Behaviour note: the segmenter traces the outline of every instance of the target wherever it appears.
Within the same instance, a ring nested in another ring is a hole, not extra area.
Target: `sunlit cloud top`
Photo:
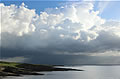
[[[119,55],[120,49],[120,20],[116,19],[107,19],[102,17],[102,13],[103,15],[105,11],[105,8],[109,5],[106,2],[102,8],[101,3],[98,3],[98,10],[96,7],[95,3],[87,2],[73,2],[75,3],[65,4],[61,6],[60,5],[55,7],[48,7],[38,13],[36,12],[36,8],[30,8],[26,3],[22,3],[19,5],[13,4],[7,5],[3,3],[0,3],[1,14],[0,18],[1,18],[0,24],[1,26],[0,37],[2,38],[1,41],[2,43],[0,44],[1,48],[8,49],[16,50],[21,49],[22,51],[36,51],[40,53],[41,55],[41,52],[49,54],[62,55],[74,55],[95,56],[108,56],[115,56]],[[8,52],[11,53],[16,53],[14,52]],[[26,54],[25,52],[23,53]]]

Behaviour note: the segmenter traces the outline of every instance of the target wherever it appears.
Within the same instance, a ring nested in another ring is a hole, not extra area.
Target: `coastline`
[[[15,76],[30,75],[45,75],[41,72],[46,71],[84,71],[82,70],[68,68],[60,68],[53,65],[46,65],[34,64],[22,63],[8,62],[0,61],[0,76]],[[37,73],[40,72],[42,73]]]

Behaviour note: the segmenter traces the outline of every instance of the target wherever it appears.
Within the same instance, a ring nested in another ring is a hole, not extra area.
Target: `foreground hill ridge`
[[[0,76],[14,76],[29,75],[45,75],[43,73],[39,73],[37,72],[48,71],[82,71],[82,70],[67,68],[59,68],[55,66],[51,65],[46,65],[34,64],[22,63],[10,62],[0,61]]]

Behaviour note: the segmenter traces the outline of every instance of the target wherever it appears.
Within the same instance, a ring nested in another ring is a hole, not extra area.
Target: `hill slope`
[[[0,61],[0,76],[13,76],[28,75],[45,75],[43,74],[38,73],[36,72],[49,71],[83,71],[81,70],[74,69],[64,68],[58,68],[54,66],[50,65],[46,65],[34,64],[21,63],[9,62]]]

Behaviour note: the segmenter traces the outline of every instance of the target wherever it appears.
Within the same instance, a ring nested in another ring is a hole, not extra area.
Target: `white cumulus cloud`
[[[44,48],[51,50],[51,52],[70,52],[92,52],[107,51],[110,49],[117,49],[117,51],[120,47],[120,31],[119,33],[120,27],[120,23],[119,21],[111,20],[107,21],[99,16],[98,17],[99,11],[94,11],[94,5],[91,3],[80,2],[82,3],[74,3],[69,5],[61,6],[63,7],[49,8],[45,9],[45,11],[40,13],[40,15],[36,14],[34,9],[30,9],[26,7],[24,3],[23,3],[19,6],[12,4],[9,6],[5,6],[5,5],[1,3],[0,5],[1,9],[1,14],[2,16],[0,17],[2,21],[1,22],[2,43],[1,47],[8,48],[13,47],[18,47],[26,49],[33,48],[31,49]]]
[[[26,33],[33,32],[35,29],[35,27],[33,23],[31,22],[34,21],[34,16],[36,15],[35,10],[31,10],[24,6],[26,5],[23,3],[22,2],[21,6],[17,7],[19,6],[16,6],[13,4],[9,6],[5,6],[5,5],[1,3],[0,5],[1,9],[1,17],[0,17],[2,21],[1,22],[1,32],[6,32],[12,34],[19,35],[17,36],[22,36],[24,34],[28,34]]]

